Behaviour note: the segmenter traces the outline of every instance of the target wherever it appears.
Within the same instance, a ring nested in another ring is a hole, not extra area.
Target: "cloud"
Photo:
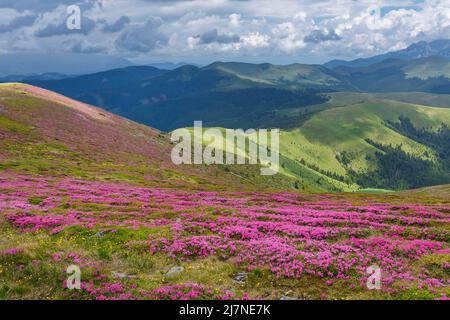
[[[104,23],[104,27],[102,29],[104,32],[109,33],[113,33],[121,31],[130,23],[131,19],[127,16],[121,16],[121,17],[111,24],[108,24],[105,20],[101,21]]]
[[[318,30],[314,30],[308,35],[303,40],[307,43],[318,43],[326,41],[337,41],[342,39],[342,37],[337,34],[334,30],[330,31],[326,30],[324,31]]]
[[[106,48],[99,45],[91,45],[88,43],[84,41],[77,41],[70,44],[69,42],[68,45],[69,45],[68,50],[69,52],[78,53],[88,54],[91,53],[99,53],[103,52],[107,49]]]
[[[144,53],[150,52],[159,46],[167,43],[167,37],[160,32],[159,27],[163,25],[163,20],[158,17],[150,17],[145,23],[130,25],[122,32],[115,42],[116,47],[120,49],[133,52]]]
[[[279,24],[272,28],[271,32],[272,36],[272,42],[275,50],[279,51],[284,53],[291,54],[295,52],[300,49],[304,48],[306,45],[303,39],[303,33],[304,26],[302,29],[303,20],[300,20],[300,22],[296,21],[288,22],[284,22]]]
[[[81,29],[69,29],[66,24],[66,20],[61,21],[56,23],[50,23],[38,30],[34,34],[35,36],[41,38],[56,36],[75,34],[79,34],[88,35],[92,31],[93,31],[96,25],[95,21],[87,17],[82,16],[81,21]]]
[[[65,51],[94,52],[101,49],[106,53],[145,62],[149,60],[191,61],[196,62],[216,60],[222,57],[229,59],[280,62],[311,62],[318,63],[334,58],[347,59],[361,57],[404,48],[414,42],[434,40],[440,38],[450,38],[450,0],[382,0],[377,8],[372,0],[344,0],[336,2],[331,0],[275,0],[170,0],[0,0],[0,52],[9,52],[17,50],[40,51]],[[79,4],[83,18],[81,30],[68,30],[65,25],[67,5]],[[78,40],[66,47],[68,40]],[[339,40],[339,48],[335,47]]]
[[[200,35],[195,36],[194,38],[198,39],[198,43],[201,44],[209,44],[214,43],[223,44],[236,43],[240,41],[240,36],[235,34],[219,34],[218,30],[217,29],[213,29],[213,30],[208,31]]]
[[[241,15],[236,13],[232,13],[234,14],[229,15],[230,25],[233,27],[238,27],[240,24]]]
[[[20,16],[15,18],[8,23],[9,24],[0,25],[0,33],[4,33],[17,30],[18,29],[24,27],[33,25],[34,23],[38,17],[36,14],[27,14],[29,15]]]
[[[384,6],[386,7],[381,7],[380,12],[381,16],[385,16],[388,13],[392,11],[395,11],[403,9],[406,10],[410,10],[421,11],[422,9],[421,7],[415,6]]]
[[[243,47],[249,47],[256,48],[267,47],[271,44],[269,43],[270,39],[269,36],[265,35],[261,35],[260,33],[256,32],[257,33],[252,33],[248,35],[245,35],[241,37],[240,42]]]

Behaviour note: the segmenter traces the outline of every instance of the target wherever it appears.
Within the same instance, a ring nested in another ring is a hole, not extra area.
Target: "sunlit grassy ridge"
[[[319,65],[312,65],[294,64],[283,66],[268,64],[253,64],[230,62],[217,62],[205,68],[219,70],[237,76],[237,77],[259,83],[270,85],[276,85],[296,87],[301,85],[318,86],[329,86],[331,87],[342,84],[338,76],[331,71]]]
[[[424,80],[432,78],[437,78],[441,77],[450,78],[450,63],[448,59],[437,57],[416,60],[409,64],[403,69],[405,72],[405,78],[418,78]]]
[[[418,159],[431,162],[438,162],[440,155],[438,151],[431,146],[418,141],[416,137],[409,137],[392,126],[403,118],[408,118],[417,130],[424,130],[428,132],[435,132],[444,125],[450,125],[450,109],[413,104],[394,100],[398,97],[404,99],[400,94],[390,94],[391,100],[377,98],[371,94],[337,93],[330,94],[331,98],[329,102],[321,105],[307,107],[307,112],[299,110],[286,111],[282,114],[290,119],[290,125],[283,130],[281,136],[281,152],[285,157],[297,162],[301,161],[322,171],[328,171],[344,177],[349,175],[349,169],[359,173],[370,172],[377,169],[377,164],[373,157],[377,153],[384,153],[373,142],[385,146],[400,147],[402,151]],[[435,103],[442,104],[434,96],[421,94],[421,102],[428,100]],[[343,155],[348,159],[345,163],[341,160]]]
[[[331,93],[329,102],[306,107],[286,109],[278,112],[272,122],[286,124],[281,133],[281,174],[274,179],[265,180],[259,176],[259,169],[252,166],[237,167],[221,168],[201,166],[180,168],[172,166],[169,157],[171,146],[166,135],[109,114],[100,109],[93,108],[47,91],[19,84],[2,85],[0,124],[4,133],[1,168],[38,174],[54,174],[74,176],[83,178],[131,181],[148,185],[166,183],[175,187],[179,183],[204,188],[238,184],[259,188],[261,184],[272,187],[295,188],[306,191],[354,191],[360,187],[354,182],[346,179],[349,169],[362,172],[376,169],[376,163],[366,157],[382,151],[366,140],[370,139],[383,145],[401,146],[402,150],[419,158],[436,161],[436,151],[395,131],[388,122],[397,122],[400,116],[407,116],[416,127],[433,131],[443,123],[449,123],[449,109],[445,109],[445,100],[440,96],[425,94],[415,94],[418,104],[405,103],[410,97],[404,94],[383,94]],[[339,157],[345,153],[349,159],[344,165]],[[427,107],[425,102],[442,108]]]
[[[265,186],[288,188],[293,186],[294,180],[283,177],[264,178],[260,176],[258,168],[253,166],[233,166],[227,169],[217,166],[175,166],[170,159],[172,145],[168,136],[161,132],[114,115],[103,110],[36,87],[20,84],[2,84],[0,88],[0,134],[2,138],[0,142],[0,169],[44,175],[55,175],[72,176],[87,179],[121,180],[150,185],[184,186],[188,188],[204,188],[211,189],[233,187],[258,188]]]
[[[303,156],[312,163],[316,163],[322,168],[342,174],[345,170],[335,157],[337,153],[345,151],[351,152],[356,156],[352,164],[356,169],[370,169],[370,164],[363,158],[368,154],[377,151],[375,147],[367,143],[366,139],[370,139],[386,145],[402,145],[402,150],[424,158],[426,152],[433,153],[430,149],[396,132],[387,125],[385,121],[397,121],[399,115],[405,115],[413,119],[416,124],[421,127],[431,124],[436,125],[441,122],[450,123],[450,110],[437,109],[407,105],[386,101],[373,101],[342,107],[329,109],[315,114],[298,129],[285,132],[285,139],[289,139],[298,145],[298,150],[294,147],[288,149],[293,153],[299,150],[297,154],[292,155],[298,158]]]
[[[391,167],[412,165],[408,161],[415,161],[425,166],[427,162],[437,167],[444,166],[443,173],[450,174],[445,167],[449,165],[445,155],[431,143],[425,143],[418,137],[401,132],[396,126],[407,118],[416,130],[438,135],[443,126],[450,125],[450,108],[445,108],[445,100],[438,96],[429,94],[416,94],[417,104],[408,103],[405,94],[381,94],[377,95],[353,93],[330,93],[326,103],[304,107],[284,109],[276,111],[272,119],[260,122],[258,127],[281,128],[280,143],[280,154],[281,174],[298,179],[297,183],[302,186],[309,186],[316,190],[329,191],[353,191],[373,187],[370,182],[363,182],[363,177],[380,171],[380,160],[383,156],[390,157],[393,150],[412,159],[397,163],[392,163]],[[398,189],[410,188],[406,182],[400,187],[387,180],[376,188],[383,189]],[[442,178],[440,183],[450,183],[450,177],[438,172],[434,173],[422,173]],[[437,107],[423,105],[426,101]],[[223,137],[225,129],[220,128]],[[419,183],[432,184],[425,181]]]

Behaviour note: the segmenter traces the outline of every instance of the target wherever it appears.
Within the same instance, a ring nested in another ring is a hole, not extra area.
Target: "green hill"
[[[306,107],[281,109],[273,111],[271,118],[261,118],[257,120],[261,127],[280,127],[281,172],[298,180],[298,186],[310,185],[317,189],[332,191],[340,190],[349,191],[370,188],[398,190],[450,183],[450,129],[450,108],[444,108],[445,99],[439,95],[416,93],[417,102],[430,102],[438,107],[403,102],[409,95],[402,93],[383,95],[348,93],[342,92],[327,94],[327,102]],[[233,119],[216,120],[217,126],[234,127]]]
[[[116,181],[126,181],[146,186],[173,187],[188,189],[226,189],[230,188],[251,190],[263,188],[276,189],[292,189],[296,180],[284,175],[266,177],[259,175],[259,166],[191,166],[185,165],[177,166],[172,163],[170,156],[173,145],[167,135],[157,130],[131,121],[97,108],[41,88],[22,84],[0,84],[0,171],[12,171],[20,173],[56,177],[72,177],[93,180]],[[306,190],[315,191],[311,187]]]
[[[398,59],[408,61],[422,58],[435,57],[450,58],[450,39],[437,39],[430,42],[422,41],[412,44],[408,47],[402,50],[389,52],[379,55],[367,58],[360,58],[352,61],[334,60],[328,62],[323,65],[328,68],[333,69],[340,66],[355,67],[365,67],[389,59]]]
[[[450,139],[450,109],[416,105],[398,101],[382,99],[366,94],[339,94],[330,94],[331,98],[327,104],[310,107],[311,113],[302,115],[294,110],[285,110],[284,115],[290,118],[291,125],[282,132],[281,151],[284,156],[337,180],[358,185],[363,188],[372,187],[391,189],[405,189],[429,185],[450,183],[449,143]],[[299,122],[298,128],[293,126],[293,122]]]
[[[335,88],[346,87],[339,75],[332,71],[322,66],[318,65],[292,64],[288,65],[275,65],[267,63],[263,64],[255,64],[231,62],[216,62],[204,68],[206,70],[219,70],[236,76],[243,79],[258,83],[274,86],[284,86],[293,88],[306,87]]]
[[[302,190],[306,185],[316,190],[329,191],[352,191],[378,189],[398,190],[450,183],[450,108],[425,106],[393,100],[405,100],[405,94],[390,94],[390,99],[386,99],[381,95],[350,93],[329,93],[327,102],[307,107],[276,110],[270,119],[258,119],[259,124],[263,127],[270,127],[276,123],[281,127],[280,146],[281,173],[296,180],[294,186]],[[438,104],[442,102],[433,94],[419,94],[422,101],[430,100]],[[235,127],[231,118],[216,122],[218,127]]]
[[[340,66],[332,70],[339,74],[356,88],[356,90],[364,92],[413,92],[450,93],[450,62],[447,58],[441,57],[429,57],[413,60],[409,60],[389,59],[363,67]]]
[[[30,83],[100,107],[143,124],[167,131],[192,125],[193,121],[201,119],[206,125],[226,127],[259,127],[265,125],[280,127],[292,126],[298,128],[298,122],[289,123],[291,117],[285,117],[287,110],[299,109],[295,112],[308,113],[324,108],[334,101],[327,101],[327,93],[344,91],[348,98],[342,98],[345,106],[347,99],[361,99],[360,92],[375,92],[386,95],[387,100],[403,91],[404,100],[393,98],[395,100],[432,106],[445,106],[446,96],[435,98],[435,101],[420,100],[420,92],[450,94],[450,62],[444,57],[428,57],[412,60],[388,59],[363,67],[339,66],[331,70],[323,66],[298,64],[282,65],[229,62],[217,62],[205,67],[186,65],[173,70],[161,70],[151,67],[131,67],[71,78],[44,81],[35,80]]]
[[[277,66],[269,64],[227,63],[218,62],[202,68],[186,65],[171,71],[166,71],[148,67],[137,67],[121,69],[67,79],[48,81],[30,81],[31,84],[61,93],[75,99],[98,106],[125,117],[156,128],[167,131],[186,126],[192,125],[193,121],[201,118],[206,123],[213,125],[217,119],[232,118],[236,126],[255,125],[248,122],[261,117],[270,118],[272,110],[317,104],[325,100],[319,93],[323,91],[347,89],[352,89],[338,74],[322,66],[296,64],[285,66]]]
[[[339,66],[332,71],[322,66],[294,64],[285,66],[228,62],[218,62],[202,68],[187,65],[171,71],[137,67],[110,71],[98,74],[39,83],[82,101],[99,105],[107,110],[136,121],[166,131],[192,126],[194,120],[202,120],[205,127],[235,128],[281,128],[282,176],[277,184],[304,189],[328,191],[350,191],[369,188],[398,190],[450,183],[449,129],[450,121],[449,97],[450,63],[443,57],[428,57],[414,60],[388,59],[368,66],[358,67]],[[257,183],[257,173],[241,172],[237,176]]]
[[[319,95],[311,94],[319,103],[298,106],[289,104],[291,97],[284,95],[286,106],[273,109],[268,106],[266,110],[260,108],[225,108],[221,118],[213,115],[205,126],[240,128],[281,127],[281,174],[268,178],[261,177],[257,168],[250,166],[181,168],[168,165],[166,169],[159,170],[159,163],[169,163],[170,144],[165,135],[152,130],[153,147],[144,144],[146,135],[133,127],[148,129],[90,106],[83,105],[91,116],[72,114],[71,109],[58,109],[57,105],[80,104],[69,99],[50,92],[22,85],[2,85],[0,121],[2,129],[2,157],[8,161],[1,162],[4,170],[32,171],[39,174],[47,172],[87,177],[101,177],[105,179],[125,179],[147,184],[145,174],[151,175],[156,171],[169,184],[184,182],[197,187],[210,184],[225,186],[239,183],[251,188],[266,186],[273,188],[294,188],[307,191],[354,191],[366,188],[398,190],[450,183],[449,141],[450,109],[446,107],[443,97],[431,94],[415,93],[415,101],[422,103],[429,102],[437,107],[402,102],[413,99],[405,93],[390,94],[326,93]],[[195,110],[187,106],[187,119],[199,117],[206,109]],[[46,115],[51,114],[61,120],[47,126]],[[180,116],[185,115],[182,104],[177,106]],[[110,122],[104,122],[108,118],[116,119],[112,128]],[[166,158],[152,156],[147,159],[152,154],[165,154]],[[183,76],[193,75],[187,69]],[[76,125],[66,122],[72,118]],[[53,155],[63,153],[63,158]],[[89,133],[88,138],[80,131]],[[43,104],[42,99],[51,101]]]

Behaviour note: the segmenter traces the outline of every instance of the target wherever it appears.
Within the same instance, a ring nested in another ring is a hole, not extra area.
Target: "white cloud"
[[[240,23],[241,15],[236,13],[234,13],[230,15],[229,14],[230,26],[235,27],[239,27]]]
[[[0,34],[0,51],[5,52],[13,50],[65,51],[70,40],[75,51],[91,51],[102,50],[107,53],[141,61],[154,59],[203,61],[211,60],[232,54],[234,59],[245,59],[258,56],[262,60],[288,62],[320,62],[333,58],[354,58],[402,48],[416,41],[450,37],[450,0],[426,0],[422,2],[411,0],[358,0],[304,0],[300,1],[288,0],[260,0],[238,1],[224,0],[164,1],[138,0],[85,0],[73,1],[82,4],[82,13],[91,23],[91,29],[81,34],[65,34],[60,27],[68,1],[50,1],[45,5],[29,0],[17,5],[17,0],[0,2],[0,18],[6,26],[17,17],[33,14],[39,15],[33,25],[26,24],[13,30]],[[35,37],[40,34],[53,35],[43,38]],[[56,26],[45,31],[50,26]]]
[[[250,34],[242,36],[240,39],[240,44],[244,47],[259,48],[264,47],[268,47],[269,45],[269,40],[270,40],[269,36],[260,34],[259,32],[255,32]]]

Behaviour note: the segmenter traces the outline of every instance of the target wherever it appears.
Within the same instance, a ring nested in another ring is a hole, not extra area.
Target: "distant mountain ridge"
[[[12,75],[25,75],[50,73],[71,74],[76,74],[78,75],[125,67],[133,65],[133,63],[125,59],[106,55],[88,54],[58,53],[16,53],[10,54],[0,55],[0,77]]]
[[[448,142],[450,138],[450,60],[442,55],[412,59],[387,58],[366,66],[339,66],[333,69],[318,65],[292,64],[288,65],[256,64],[237,62],[216,62],[204,67],[185,65],[173,70],[163,70],[149,66],[133,66],[64,79],[42,80],[28,80],[32,84],[58,92],[70,97],[102,108],[135,121],[166,131],[192,126],[194,120],[202,120],[204,127],[243,128],[281,128],[281,170],[287,176],[297,180],[298,184],[321,190],[352,190],[369,187],[397,190],[450,183],[450,159]],[[432,52],[419,45],[414,52],[421,55]]]
[[[45,81],[29,81],[28,83],[55,91],[81,101],[96,105],[139,122],[164,130],[171,130],[179,127],[191,125],[200,115],[204,120],[212,122],[221,119],[243,117],[236,125],[246,126],[251,118],[266,115],[274,110],[293,106],[301,106],[323,102],[323,98],[316,91],[350,89],[350,86],[342,76],[321,66],[296,64],[287,66],[277,66],[269,64],[223,63],[219,62],[200,68],[189,64],[173,70],[162,70],[147,66],[122,68],[68,79]]]
[[[412,60],[422,58],[426,58],[435,56],[450,59],[450,39],[439,39],[429,42],[423,41],[413,44],[402,50],[390,52],[383,54],[367,58],[362,58],[349,61],[341,60],[332,60],[324,64],[325,67],[332,69],[340,66],[353,67],[366,67],[375,63],[377,63],[387,59],[391,59]]]
[[[292,64],[288,65],[256,64],[237,62],[216,62],[204,67],[185,65],[173,70],[163,70],[148,66],[134,66],[69,78],[49,80],[33,79],[25,79],[24,82],[55,91],[81,101],[92,104],[139,122],[167,131],[180,127],[189,126],[196,119],[203,119],[207,125],[221,125],[245,127],[258,127],[262,124],[267,125],[274,111],[295,107],[305,107],[327,101],[323,93],[340,91],[353,92],[413,92],[450,93],[450,59],[434,56],[412,60],[406,60],[390,58],[364,67],[340,66],[332,69],[319,65]]]
[[[292,87],[304,86],[319,87],[344,87],[345,85],[339,75],[320,65],[291,64],[287,65],[274,65],[269,63],[259,64],[254,64],[234,62],[216,62],[204,68],[205,70],[216,69],[236,76],[240,78],[263,84],[270,85]]]
[[[59,73],[55,73],[51,72],[51,73],[36,74],[20,75],[9,75],[4,77],[0,77],[0,83],[15,82],[21,82],[38,81],[59,80],[65,79],[68,78],[75,77],[75,75],[68,75]]]
[[[167,62],[159,62],[155,63],[151,63],[147,65],[153,67],[160,69],[169,70],[173,70],[186,65],[193,65],[199,67],[201,66],[196,64],[191,63],[181,62],[177,63]]]
[[[419,92],[442,93],[450,93],[450,60],[443,57],[432,56],[413,60],[389,59],[363,67],[338,66],[332,70],[339,74],[354,86],[357,91],[366,92]]]
[[[159,69],[168,70],[172,70],[193,63],[181,62],[160,62],[137,64],[124,58],[101,54],[71,53],[34,53],[18,52],[9,54],[0,54],[0,82],[8,82],[8,79],[14,80],[27,79],[32,77],[36,80],[49,80],[66,78],[68,75],[77,76],[133,66],[142,65],[151,66]],[[45,79],[44,75],[64,75],[64,77],[49,77]]]

